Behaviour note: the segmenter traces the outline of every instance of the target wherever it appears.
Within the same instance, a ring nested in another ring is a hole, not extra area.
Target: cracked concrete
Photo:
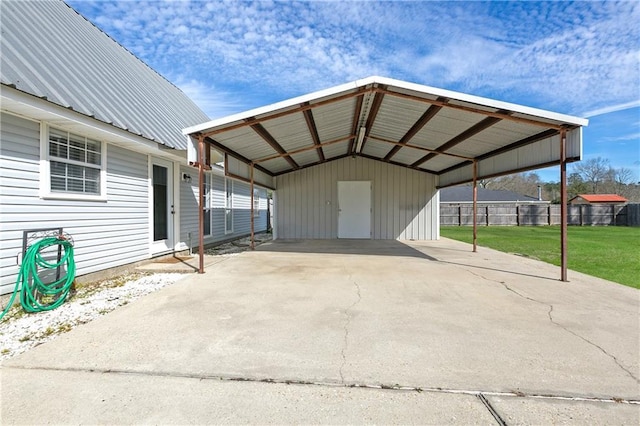
[[[554,320],[553,315],[554,307],[553,305],[521,294],[510,287],[505,281],[501,281],[488,278],[469,269],[465,269],[470,273],[485,280],[501,284],[504,288],[520,297],[533,302],[547,306],[549,309],[547,313],[550,322],[598,349],[605,355],[612,359],[616,365],[629,375],[633,379],[640,384],[640,380],[632,372],[619,362],[619,360],[613,355],[607,352],[604,348],[588,339],[575,332]]]
[[[343,370],[347,361],[346,354],[348,347],[349,329],[349,325],[352,319],[352,315],[351,310],[362,300],[361,294],[360,287],[357,282],[352,282],[356,289],[357,298],[349,307],[345,309],[345,318],[346,316],[344,327],[344,340],[342,349],[341,354],[342,358],[342,362],[340,366],[339,373],[341,381],[344,385],[344,377]]]
[[[42,409],[51,414],[52,423],[419,423],[458,424],[497,422],[478,395],[482,395],[506,423],[636,423],[640,415],[638,371],[640,301],[636,290],[569,271],[570,284],[557,281],[558,267],[483,249],[475,255],[468,245],[445,240],[436,242],[355,241],[272,242],[213,266],[203,275],[193,275],[175,285],[115,311],[11,360],[2,365],[2,423],[39,423]],[[29,405],[34,393],[44,405],[34,412]],[[613,355],[624,369],[610,361]]]

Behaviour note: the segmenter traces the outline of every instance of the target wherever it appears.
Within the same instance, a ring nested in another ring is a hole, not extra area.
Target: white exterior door
[[[371,181],[338,181],[338,238],[371,239]]]
[[[150,172],[151,176],[150,202],[151,208],[151,253],[155,254],[174,250],[174,216],[175,212],[174,208],[173,191],[173,164],[168,161],[157,159],[152,159]]]

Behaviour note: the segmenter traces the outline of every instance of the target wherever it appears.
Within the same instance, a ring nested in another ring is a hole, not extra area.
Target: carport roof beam
[[[447,150],[452,148],[457,145],[490,127],[502,120],[501,118],[493,117],[486,117],[486,118],[451,139],[440,146],[435,151],[438,153],[431,153],[426,155],[415,162],[410,166],[417,167]]]
[[[319,157],[320,161],[326,161],[321,145],[316,124],[314,119],[313,114],[311,109],[305,109],[303,112],[308,129],[314,144],[316,146],[316,150]],[[308,102],[300,106],[308,106]]]
[[[432,104],[414,124],[404,135],[399,141],[399,145],[397,145],[391,149],[383,159],[388,162],[402,147],[401,145],[405,145],[438,113],[444,106],[436,105]],[[445,101],[442,97],[437,99]]]
[[[261,124],[253,124],[249,126],[264,140],[277,152],[283,156],[287,162],[291,165],[294,170],[296,170],[300,167],[290,155],[276,140]]]

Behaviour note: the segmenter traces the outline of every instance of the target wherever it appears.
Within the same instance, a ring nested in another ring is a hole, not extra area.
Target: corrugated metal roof
[[[361,156],[437,175],[446,186],[471,180],[468,164],[478,162],[479,178],[555,164],[559,164],[559,134],[566,129],[570,141],[581,140],[580,127],[588,123],[584,119],[381,77],[372,77],[184,129],[185,134],[216,142],[229,154],[238,153],[275,176],[348,155]],[[247,134],[243,142],[227,139],[240,129],[250,130],[261,135],[259,141]],[[568,143],[568,161],[579,160],[581,144]],[[281,154],[287,163],[287,168],[268,160]],[[318,146],[332,155],[302,155],[302,152],[316,153]],[[500,163],[491,160],[500,157]]]
[[[28,1],[2,0],[0,14],[2,27],[0,81],[6,85],[135,134],[173,148],[186,149],[186,141],[180,130],[185,127],[208,120],[207,116],[179,89],[63,2],[58,0]]]

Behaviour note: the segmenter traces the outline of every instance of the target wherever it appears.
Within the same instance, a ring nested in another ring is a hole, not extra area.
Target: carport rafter
[[[484,109],[476,108],[463,105],[453,104],[449,102],[445,102],[438,100],[434,100],[413,95],[396,92],[387,90],[385,91],[388,95],[431,104],[467,112],[475,113],[489,117],[499,118],[505,120],[542,127],[555,129],[559,131],[564,126],[542,121],[522,117],[515,116],[501,112],[505,110],[492,111],[488,111]],[[381,89],[374,88],[373,91],[378,91]]]
[[[227,155],[231,156],[244,163],[248,165],[251,163],[251,160],[232,150],[223,145],[209,137],[205,137],[204,141],[218,150]],[[272,172],[261,166],[257,165],[255,167],[262,172],[270,176],[275,176]]]
[[[250,125],[251,128],[264,140],[289,163],[294,170],[296,170],[300,167],[297,163],[291,156],[277,141],[260,123]]]
[[[493,117],[487,117],[471,127],[465,130],[438,147],[435,151],[441,153],[450,149],[501,121],[501,118]],[[439,154],[429,153],[412,164],[410,165],[413,167],[418,167],[422,164],[437,156]]]
[[[290,109],[261,118],[255,117],[248,118],[238,123],[215,130],[201,133],[207,137],[217,134],[256,124],[294,114],[301,112],[305,110],[327,105],[351,98],[356,97],[362,97],[366,94],[372,92],[371,88],[362,87],[354,92],[321,101],[315,102],[313,104],[309,103],[309,105],[299,105],[298,107]]]
[[[504,153],[535,142],[557,135],[560,131],[553,129],[548,129],[546,130],[531,136],[522,139],[506,146],[499,148],[474,158],[479,161]],[[450,167],[438,173],[441,174],[449,172],[471,164],[471,162],[465,162]],[[555,165],[555,163],[550,165]]]
[[[394,148],[401,148],[405,147],[425,152],[452,157],[464,160],[471,161],[475,158],[466,156],[439,151],[436,149],[432,149],[417,145],[407,143],[397,142],[383,138],[374,136],[369,136],[369,139],[393,145],[395,145]],[[384,157],[381,161],[391,162]],[[404,167],[410,167],[410,165],[404,164]]]
[[[357,98],[352,119],[351,135],[351,139],[349,143],[348,150],[348,154],[354,154],[355,144],[355,139],[358,131],[359,121],[360,116],[362,112],[362,108],[364,100],[364,94],[360,94]]]
[[[322,147],[319,145],[321,145],[316,124],[313,116],[312,109],[304,109],[303,112],[308,129],[311,137],[316,148],[317,153],[319,158],[322,162],[326,161]],[[303,107],[310,105],[307,101],[305,104],[301,105]]]
[[[351,136],[342,137],[329,141],[321,143],[317,145],[300,148],[290,151],[285,154],[276,154],[258,159],[254,160],[252,164],[257,164],[276,159],[285,157],[289,155],[293,155],[302,153],[306,152],[320,148],[338,143],[344,142],[353,138],[353,136],[349,135]],[[320,164],[328,160],[321,160],[315,164]]]
[[[365,125],[365,133],[360,148],[359,146],[359,152],[362,152],[372,129],[386,93],[386,86],[382,86],[380,91],[375,91],[374,98],[372,102],[371,107],[367,115],[367,119]],[[358,147],[356,146],[355,150],[358,150]]]
[[[443,107],[439,105],[430,105],[427,109],[423,114],[404,135],[399,141],[399,145],[397,145],[391,149],[383,159],[383,160],[388,162],[402,147],[401,145],[407,145],[410,140],[440,111]],[[445,103],[447,100],[443,98],[437,98]]]

